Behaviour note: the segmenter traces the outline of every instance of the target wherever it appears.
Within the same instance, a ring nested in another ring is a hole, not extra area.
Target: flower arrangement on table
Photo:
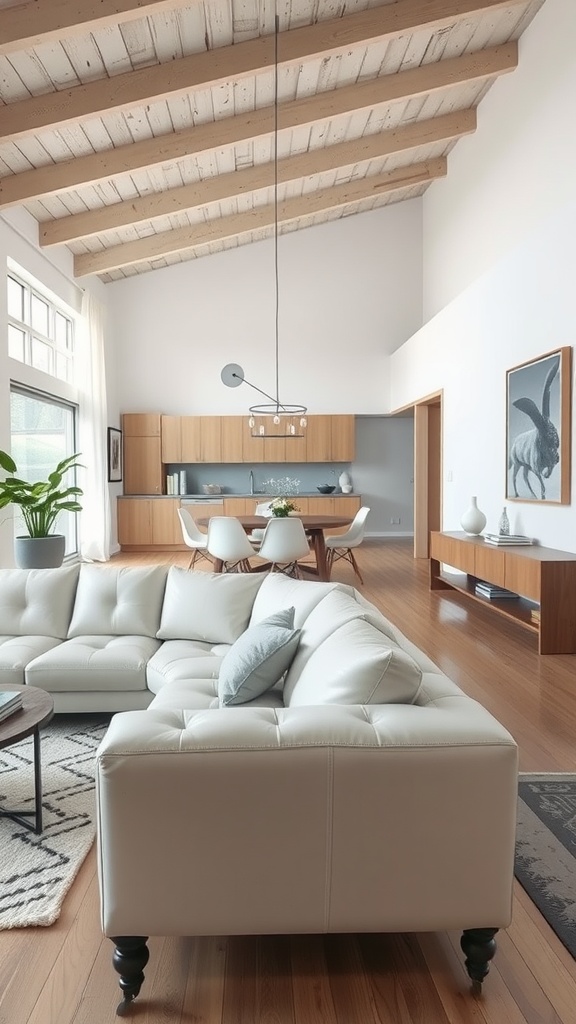
[[[293,512],[299,512],[300,510],[292,499],[284,496],[273,499],[270,503],[270,509],[274,517],[287,517]]]

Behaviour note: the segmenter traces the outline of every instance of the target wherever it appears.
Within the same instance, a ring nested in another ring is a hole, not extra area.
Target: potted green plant
[[[19,506],[29,534],[15,538],[15,559],[20,568],[38,568],[55,567],[62,564],[65,550],[65,536],[52,532],[57,517],[61,511],[79,512],[83,509],[76,498],[84,493],[78,486],[60,487],[66,472],[80,465],[77,453],[62,460],[48,476],[46,481],[28,482],[15,475],[18,471],[16,464],[9,454],[0,449],[0,466],[8,475],[0,483],[0,509],[10,504]]]

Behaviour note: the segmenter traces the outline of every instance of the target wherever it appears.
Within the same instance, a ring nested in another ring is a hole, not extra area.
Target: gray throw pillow
[[[248,702],[258,697],[277,683],[288,669],[297,649],[301,631],[293,629],[295,609],[291,607],[275,614],[251,626],[238,638],[224,657],[220,667],[218,686],[219,701],[221,706],[236,705]]]

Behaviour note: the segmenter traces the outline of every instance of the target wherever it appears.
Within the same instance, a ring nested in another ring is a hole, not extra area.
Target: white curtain
[[[107,410],[104,339],[104,309],[87,290],[83,296],[78,358],[79,362],[80,420],[79,426],[81,462],[85,468],[79,471],[79,484],[85,492],[80,499],[82,505],[80,554],[84,561],[106,561],[110,556],[111,515],[107,465]]]

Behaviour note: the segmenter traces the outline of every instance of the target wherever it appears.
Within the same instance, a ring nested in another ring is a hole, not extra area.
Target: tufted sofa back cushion
[[[62,639],[66,638],[71,616],[78,579],[79,564],[56,569],[0,570],[0,634],[8,636],[47,636]]]
[[[163,566],[122,568],[118,569],[83,565],[80,572],[73,614],[68,633],[69,638],[88,635],[133,636],[155,637],[159,626],[167,569]]]
[[[248,626],[256,594],[262,585],[262,577],[258,574],[222,574],[190,571],[171,566],[168,575],[160,626],[156,635],[163,640],[183,639],[207,642],[211,644],[233,644]]]
[[[308,659],[296,681],[284,694],[285,706],[329,704],[379,704],[384,703],[411,704],[416,701],[422,682],[422,671],[414,659],[370,623],[360,619],[352,619],[338,628],[318,646]]]
[[[291,578],[281,573],[266,573],[264,580],[255,598],[251,616],[250,625],[254,625],[271,615],[293,606],[295,610],[294,628],[301,628],[316,605],[324,599],[326,595],[336,588],[338,584],[310,581],[302,581]]]
[[[341,626],[354,619],[363,618],[363,610],[352,596],[336,587],[324,595],[308,616],[302,626],[298,649],[286,676],[283,689],[285,706],[290,706],[292,693],[307,663],[317,649]]]

